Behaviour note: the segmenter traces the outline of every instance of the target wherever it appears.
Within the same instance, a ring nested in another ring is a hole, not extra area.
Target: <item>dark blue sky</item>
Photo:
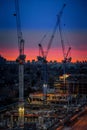
[[[72,49],[76,50],[81,51],[87,50],[87,13],[86,15],[87,9],[87,0],[19,0],[20,6],[20,13],[22,29],[23,35],[26,42],[25,45],[25,50],[26,48],[33,49],[38,48],[38,43],[41,39],[45,33],[49,33],[49,38],[45,41],[47,42],[46,45],[47,45],[49,39],[53,29],[56,22],[57,17],[56,16],[61,9],[61,8],[65,2],[66,4],[66,6],[64,10],[63,15],[61,20],[62,30],[65,30],[66,36],[67,34],[68,39],[72,46]],[[16,24],[16,20],[14,16],[13,15],[15,12],[15,7],[14,0],[0,0],[0,51],[3,55],[3,52],[4,48],[10,49],[14,48],[17,49],[17,41]],[[58,46],[57,45],[61,47],[61,43],[58,44],[57,42],[57,38],[54,40],[53,46],[54,44],[54,48]],[[57,35],[56,33],[55,37],[57,37]],[[84,54],[83,58],[83,60],[85,56]],[[4,55],[6,56],[5,52]],[[64,25],[65,23],[65,27]]]
[[[20,2],[20,11],[22,26],[22,28],[31,29],[47,29],[53,28],[54,24],[56,20],[56,16],[57,14],[60,10],[64,2],[65,4],[66,2],[66,9],[64,11],[62,18],[63,23],[65,23],[66,24],[68,29],[76,29],[74,30],[82,29],[86,30],[87,28],[87,18],[86,14],[87,10],[87,0],[19,0]],[[0,18],[0,29],[6,29],[15,28],[15,18],[11,15],[13,14],[15,10],[14,5],[14,0],[0,0]]]

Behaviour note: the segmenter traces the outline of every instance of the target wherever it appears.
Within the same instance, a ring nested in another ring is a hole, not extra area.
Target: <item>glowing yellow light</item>
[[[20,117],[24,116],[24,107],[20,107],[19,110],[19,115]]]
[[[65,79],[69,77],[71,75],[67,74],[63,74],[63,76],[58,77],[61,79]]]

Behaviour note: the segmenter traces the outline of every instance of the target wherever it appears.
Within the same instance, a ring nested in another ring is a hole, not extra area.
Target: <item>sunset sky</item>
[[[72,58],[72,61],[83,60],[87,60],[87,0],[19,0],[20,7],[21,27],[23,35],[23,37],[25,41],[25,49],[26,59],[29,60],[36,59],[36,58],[39,54],[39,50],[38,45],[40,42],[43,36],[46,35],[46,37],[41,44],[42,44],[44,51],[46,51],[52,32],[56,23],[57,17],[57,15],[61,9],[64,3],[66,3],[66,6],[63,12],[62,18],[61,19],[61,23],[63,39],[65,45],[66,51],[70,45],[72,47],[70,54]],[[18,47],[17,34],[16,19],[13,15],[15,12],[15,6],[14,1],[16,0],[0,0],[0,55],[1,55],[9,60],[15,60],[18,56]],[[47,57],[48,61],[53,60],[61,61],[63,58],[62,49],[59,32],[58,27],[57,30],[49,52]]]

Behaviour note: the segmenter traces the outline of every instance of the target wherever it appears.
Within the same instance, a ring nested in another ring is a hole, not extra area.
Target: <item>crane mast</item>
[[[18,44],[19,51],[19,55],[16,61],[19,63],[19,126],[20,128],[24,128],[24,64],[26,55],[25,57],[24,52],[24,40],[22,35],[21,26],[20,14],[19,7],[19,0],[15,0],[15,12],[14,16],[16,17],[17,30]]]

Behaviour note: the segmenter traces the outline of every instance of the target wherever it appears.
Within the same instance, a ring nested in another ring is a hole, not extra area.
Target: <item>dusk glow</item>
[[[61,62],[63,60],[63,56],[61,48],[60,50],[55,48],[56,49],[50,50],[50,51],[47,58],[48,61],[52,61],[57,60],[55,61]],[[73,50],[73,52],[71,52],[70,57],[72,57],[72,62],[76,62],[78,59],[80,61],[87,60],[87,51],[86,50],[84,51],[77,50]],[[18,50],[16,49],[9,50],[5,49],[4,51],[0,51],[2,55],[3,56],[8,60],[12,60],[13,61],[14,59],[15,61],[18,56]],[[26,57],[26,62],[28,60],[32,61],[33,60],[37,60],[37,56],[39,56],[39,50],[37,49],[27,49],[26,47],[25,51]]]

